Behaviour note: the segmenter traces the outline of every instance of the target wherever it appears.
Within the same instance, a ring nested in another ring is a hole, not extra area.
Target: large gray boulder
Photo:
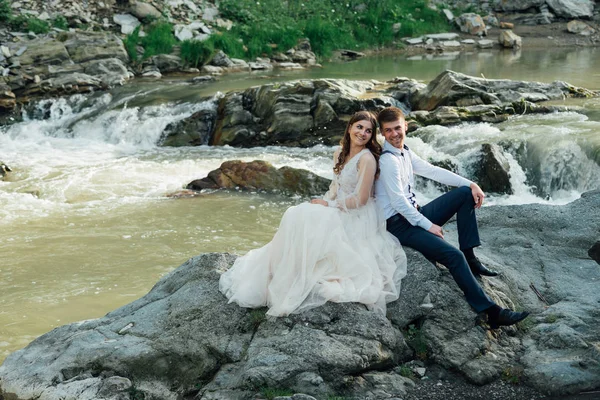
[[[486,384],[517,370],[522,383],[554,396],[600,389],[600,354],[597,349],[600,333],[598,314],[600,267],[585,254],[596,239],[600,218],[600,191],[593,191],[567,206],[535,205],[485,207],[478,211],[483,246],[476,251],[483,262],[503,273],[498,277],[481,279],[484,289],[499,305],[530,310],[533,314],[518,326],[487,332],[483,321],[468,306],[449,272],[430,263],[417,253],[408,249],[409,273],[403,281],[399,300],[389,305],[387,319],[372,313],[359,304],[328,304],[305,313],[274,319],[265,317],[264,309],[248,310],[229,303],[218,291],[219,272],[228,268],[236,257],[228,254],[205,254],[195,257],[161,279],[146,296],[99,319],[62,326],[38,338],[24,349],[11,354],[0,368],[0,394],[10,400],[39,399],[124,399],[130,397],[150,399],[254,399],[259,388],[286,388],[322,399],[332,395],[375,399],[406,396],[412,384],[395,372],[394,366],[411,358],[423,358],[446,369],[459,372],[476,384]],[[451,223],[446,226],[446,240],[456,243],[456,228]]]
[[[424,88],[416,92],[410,99],[413,110],[425,110],[430,111],[440,106],[467,106],[485,104],[499,104],[525,101],[538,102],[548,100],[562,99],[566,97],[573,97],[598,96],[596,92],[576,87],[561,81],[556,81],[550,84],[537,82],[514,81],[501,79],[490,79],[473,77],[452,71],[446,70],[432,81]]]
[[[502,194],[512,194],[513,190],[510,181],[510,168],[509,163],[500,146],[486,143],[482,145],[479,154],[476,158],[473,167],[475,180],[480,186],[484,192],[490,192]]]
[[[592,0],[545,0],[549,7],[556,16],[564,18],[592,18],[594,10],[595,2]]]
[[[217,112],[216,108],[208,108],[196,112],[184,120],[172,123],[166,126],[161,141],[161,145],[177,147],[182,146],[190,146],[207,145],[212,137],[215,128],[217,116]]]
[[[491,3],[494,5],[494,9],[498,11],[502,11],[519,12],[534,8],[537,9],[545,3],[545,0],[497,0]]]

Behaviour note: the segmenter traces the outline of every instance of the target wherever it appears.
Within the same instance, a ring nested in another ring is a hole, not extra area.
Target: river
[[[165,126],[205,107],[214,107],[219,93],[265,83],[303,78],[388,79],[400,76],[429,81],[447,68],[475,76],[548,82],[560,80],[591,89],[600,89],[600,49],[486,52],[414,57],[391,55],[371,57],[348,63],[327,63],[321,68],[300,71],[232,74],[208,84],[192,86],[183,79],[139,80],[111,91],[41,102],[18,124],[0,127],[0,158],[14,170],[0,186],[0,361],[44,332],[72,321],[96,318],[145,294],[160,277],[201,252],[230,252],[241,254],[270,240],[285,209],[303,199],[241,193],[214,193],[188,199],[170,199],[165,196],[180,189],[193,179],[200,178],[227,159],[266,160],[278,167],[286,165],[306,169],[330,178],[333,148],[322,146],[309,149],[271,147],[247,149],[212,147],[163,148],[156,145]],[[453,127],[434,126],[421,129],[407,143],[424,157],[452,159],[467,176],[474,151],[483,142],[502,143],[511,166],[514,196],[490,196],[487,204],[518,204],[536,202],[563,204],[578,198],[583,191],[600,187],[600,99],[561,102],[585,107],[585,114],[571,113],[519,116],[501,124],[465,124]],[[434,186],[420,186],[421,204],[438,193]],[[525,147],[527,157],[519,157]]]

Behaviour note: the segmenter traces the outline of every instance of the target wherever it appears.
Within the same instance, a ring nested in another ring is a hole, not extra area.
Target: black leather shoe
[[[496,329],[502,326],[506,326],[513,325],[525,319],[530,313],[526,311],[520,312],[516,312],[509,309],[501,309],[499,313],[497,318],[488,317],[488,324],[491,329]]]
[[[480,262],[478,258],[474,258],[472,259],[468,259],[467,261],[470,268],[472,272],[475,276],[481,275],[486,276],[490,276],[490,277],[499,275],[500,274],[496,271],[491,270],[486,267]]]

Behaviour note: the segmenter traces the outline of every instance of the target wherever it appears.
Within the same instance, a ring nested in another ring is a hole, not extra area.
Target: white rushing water
[[[178,191],[191,181],[205,176],[224,161],[233,159],[269,161],[277,167],[286,165],[309,170],[330,179],[333,147],[319,146],[308,149],[277,147],[243,149],[210,146],[166,148],[157,145],[166,126],[185,118],[202,109],[216,107],[216,98],[196,103],[171,101],[159,104],[129,106],[138,96],[152,96],[153,90],[117,99],[108,93],[42,101],[31,109],[23,122],[0,128],[0,158],[14,170],[0,185],[0,332],[0,359],[52,327],[76,320],[97,317],[144,294],[160,277],[194,255],[208,251],[228,251],[243,253],[268,241],[277,227],[280,215],[288,206],[302,200],[260,195],[212,194],[190,199],[169,200],[166,195]],[[489,196],[486,204],[518,204],[536,202],[563,204],[579,197],[584,191],[600,187],[598,122],[576,112],[515,117],[502,124],[464,124],[452,127],[431,126],[421,129],[406,141],[423,158],[454,161],[461,173],[468,176],[478,148],[483,142],[498,143],[503,149],[511,168],[512,195]],[[438,195],[439,191],[433,184],[419,187],[420,204]]]

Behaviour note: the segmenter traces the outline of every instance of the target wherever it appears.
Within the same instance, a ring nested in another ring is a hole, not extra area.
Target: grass
[[[414,324],[410,324],[407,329],[406,336],[407,342],[410,346],[415,352],[416,357],[422,360],[427,360],[427,344],[421,329]]]
[[[138,61],[137,46],[139,42],[139,38],[140,26],[137,26],[131,34],[127,35],[125,39],[123,40],[124,46],[131,60],[135,63]]]
[[[173,34],[173,25],[165,21],[157,21],[145,28],[146,36],[141,39],[141,43],[144,48],[144,59],[160,54],[170,54],[176,42],[176,38]]]
[[[410,367],[406,365],[401,365],[397,370],[398,373],[402,376],[410,379],[414,379],[415,377],[415,375],[411,367]]]
[[[291,396],[295,393],[291,390],[278,388],[265,387],[260,389],[261,394],[268,400],[271,400],[279,396]]]
[[[250,311],[250,320],[255,329],[262,323],[266,320],[266,313],[267,309],[265,308],[262,308],[258,309],[254,309]]]
[[[6,0],[0,0],[0,22],[8,22],[12,17],[12,9],[10,3]]]
[[[441,12],[428,8],[428,0],[413,0],[400,2],[396,0],[382,0],[375,2],[366,2],[362,0],[349,0],[342,2],[331,0],[314,1],[290,0],[283,2],[279,0],[221,0],[220,9],[223,16],[235,22],[231,34],[242,39],[245,47],[244,59],[262,55],[269,55],[274,51],[285,51],[294,46],[300,37],[309,37],[314,52],[320,57],[328,57],[333,50],[343,48],[357,49],[395,45],[403,37],[450,30],[451,26]]]
[[[522,367],[509,367],[504,369],[501,376],[502,380],[508,383],[515,384],[519,384],[522,378],[524,372]]]
[[[66,18],[63,16],[59,16],[55,17],[52,23],[53,26],[60,29],[64,30],[68,30],[69,27]]]
[[[214,43],[210,40],[201,41],[195,40],[186,40],[181,43],[180,55],[184,63],[190,67],[196,68],[205,64],[211,59],[214,53]]]

